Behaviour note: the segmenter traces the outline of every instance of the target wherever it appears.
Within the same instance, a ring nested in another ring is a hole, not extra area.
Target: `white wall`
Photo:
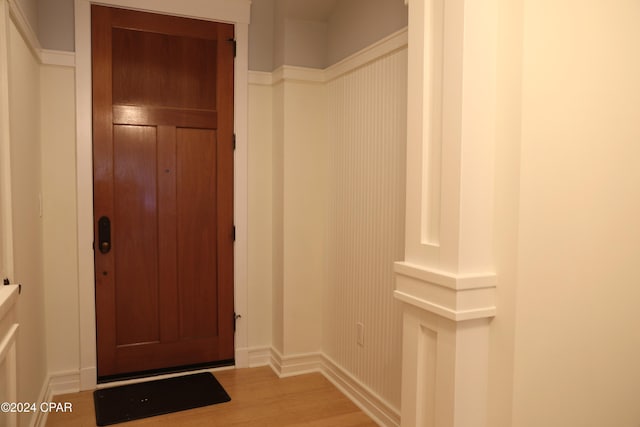
[[[321,307],[322,289],[325,282],[326,238],[326,96],[324,86],[317,83],[285,80],[275,86],[273,101],[274,111],[273,192],[274,292],[273,298],[274,324],[274,347],[284,356],[320,351],[321,345],[322,315]]]
[[[640,35],[640,4],[636,1],[592,2],[524,0],[521,170],[514,385],[512,426],[535,426],[626,427],[637,426],[640,421],[640,406],[636,403],[640,392],[640,314],[637,303],[640,299],[638,256],[640,252],[640,120],[640,58],[638,54]]]
[[[45,291],[43,281],[43,237],[42,220],[40,216],[41,178],[40,123],[40,78],[38,61],[12,22],[9,30],[9,105],[12,185],[14,281],[23,284],[18,304],[18,321],[20,325],[17,348],[18,358],[18,400],[22,402],[38,402],[47,374],[45,316]],[[21,423],[25,423],[36,414],[24,413],[19,416]]]
[[[272,341],[272,301],[273,263],[272,252],[273,232],[272,228],[273,214],[273,167],[272,138],[273,134],[272,89],[270,85],[258,84],[249,84],[249,109],[248,113],[249,131],[248,180],[249,184],[248,219],[248,310],[250,318],[248,320],[248,339],[250,348],[270,346]]]
[[[47,354],[48,370],[50,374],[73,372],[77,372],[79,368],[79,339],[78,288],[76,196],[75,185],[76,180],[75,131],[75,110],[74,95],[75,91],[74,68],[43,65],[40,70],[41,94],[41,121],[43,216],[43,251],[44,279],[46,300]]]

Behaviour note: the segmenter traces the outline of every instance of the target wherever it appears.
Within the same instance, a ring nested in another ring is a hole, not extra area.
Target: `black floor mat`
[[[94,401],[97,426],[103,426],[190,409],[230,401],[230,397],[211,373],[201,373],[160,380],[96,390],[94,394]]]

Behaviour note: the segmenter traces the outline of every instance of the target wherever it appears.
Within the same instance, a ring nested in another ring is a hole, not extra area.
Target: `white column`
[[[495,0],[407,0],[409,8],[409,47],[406,234],[405,259],[394,266],[397,276],[395,297],[404,303],[402,414],[402,426],[473,427],[486,425],[489,323],[495,312],[494,292],[496,283],[493,262],[494,147],[497,28],[497,5]]]

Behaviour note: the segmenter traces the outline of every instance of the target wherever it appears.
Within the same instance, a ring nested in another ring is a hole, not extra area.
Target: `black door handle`
[[[98,224],[99,249],[101,253],[105,254],[109,252],[111,248],[111,242],[110,221],[108,217],[104,216],[99,219]]]

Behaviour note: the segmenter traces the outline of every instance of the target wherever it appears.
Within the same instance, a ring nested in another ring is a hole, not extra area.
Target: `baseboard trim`
[[[396,427],[400,425],[400,412],[350,374],[329,357],[323,354],[323,367],[322,371],[323,375],[356,404],[361,409],[366,413],[377,423],[382,426],[389,427]]]
[[[396,427],[400,425],[400,412],[370,389],[350,374],[336,362],[322,352],[314,353],[297,354],[284,356],[275,349],[271,348],[271,366],[275,373],[281,378],[315,372],[319,372],[333,384],[355,404],[378,424],[385,427]]]
[[[48,384],[47,392],[46,396],[48,400],[58,395],[72,393],[80,392],[80,375],[79,371],[71,371],[51,375]]]
[[[250,368],[262,366],[266,366],[270,365],[271,359],[271,348],[267,346],[262,347],[256,347],[248,349],[248,365]]]
[[[80,373],[77,371],[68,371],[49,375],[41,391],[39,398],[38,403],[51,402],[55,396],[71,393],[75,393],[80,391]],[[45,427],[48,414],[49,413],[38,411],[31,425],[37,427]]]
[[[271,347],[271,366],[280,378],[315,372],[321,372],[322,368],[322,358],[321,353],[303,353],[284,356],[275,349]]]

